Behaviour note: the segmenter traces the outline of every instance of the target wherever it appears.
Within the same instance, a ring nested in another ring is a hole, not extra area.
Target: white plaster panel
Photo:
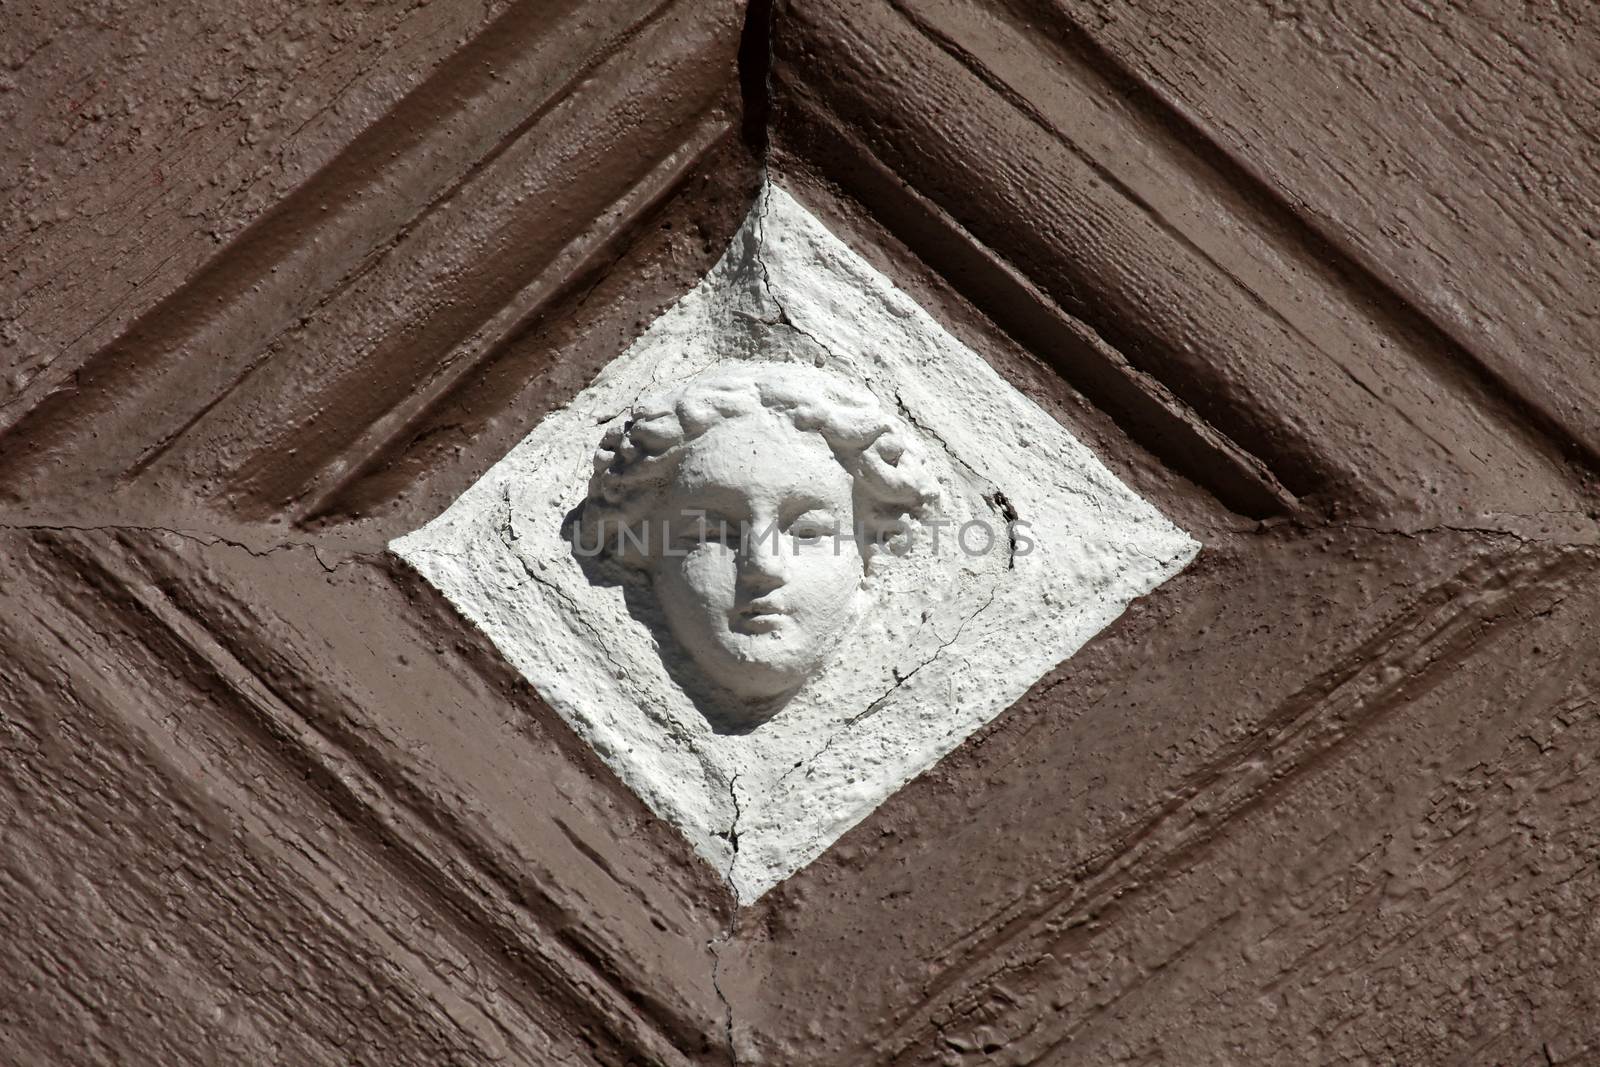
[[[1141,596],[1185,567],[1199,545],[1121,482],[1081,443],[832,234],[781,188],[769,185],[727,252],[702,282],[661,317],[566,407],[553,413],[435,520],[389,546],[459,607],[657,815],[672,822],[748,903],[808,863],[883,800],[1004,709]],[[562,533],[563,521],[585,500],[602,431],[645,397],[728,362],[802,362],[867,389],[916,441],[942,489],[941,514],[953,523],[983,518],[999,533],[995,550],[975,556],[952,550],[953,526],[936,553],[926,535],[864,579],[865,608],[825,666],[772,717],[747,733],[718,732],[663,662],[676,648],[630,609],[621,587],[591,583]],[[1031,552],[1009,551],[1002,500],[1027,524]]]

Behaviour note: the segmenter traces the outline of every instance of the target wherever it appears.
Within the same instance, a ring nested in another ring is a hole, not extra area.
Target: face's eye
[[[681,548],[692,548],[704,545],[721,545],[736,544],[739,535],[737,525],[711,518],[697,518],[679,524],[674,539],[675,544]]]
[[[791,522],[787,531],[794,538],[809,541],[832,537],[838,526],[837,518],[830,512],[816,509],[803,513]]]

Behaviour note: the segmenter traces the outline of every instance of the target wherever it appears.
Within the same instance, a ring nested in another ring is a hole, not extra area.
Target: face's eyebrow
[[[737,521],[737,517],[747,512],[749,507],[747,499],[733,487],[713,483],[700,485],[688,490],[675,486],[663,502],[669,517],[690,518],[689,512],[704,512],[707,516],[724,517]]]

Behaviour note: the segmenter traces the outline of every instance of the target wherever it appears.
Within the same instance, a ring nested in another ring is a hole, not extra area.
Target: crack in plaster
[[[831,749],[835,742],[852,727],[875,714],[893,693],[910,681],[915,675],[938,659],[943,652],[957,642],[968,625],[992,605],[998,594],[998,583],[983,604],[961,621],[952,637],[943,641],[929,656],[903,675],[894,668],[895,683],[870,703],[866,709],[842,722],[828,734],[823,744],[808,756],[797,762],[776,779],[772,788],[775,790],[800,770],[819,759]]]
[[[723,1008],[725,1018],[724,1033],[730,1064],[738,1065],[738,1059],[734,1038],[733,1008],[721,986],[721,972],[722,960],[720,948],[733,938],[737,915],[730,914],[727,926],[720,937],[711,938],[706,945],[712,956],[711,982],[714,991]],[[731,850],[730,859],[722,873],[728,883],[738,889],[734,869],[738,855],[739,843],[738,825],[742,813],[737,791],[737,782],[742,772],[735,772],[728,782],[728,790],[734,813],[726,836]]]
[[[729,844],[730,852],[726,868],[723,872],[725,878],[732,885],[737,886],[736,870],[739,851],[739,828],[742,811],[737,788],[737,782],[743,772],[735,771],[729,780],[727,785],[729,796],[733,809],[733,815],[724,837]]]
[[[770,206],[770,180],[764,172],[758,210],[752,254],[760,270],[762,288],[777,311],[778,317],[776,321],[758,320],[769,326],[786,328],[810,341],[825,353],[835,363],[841,362],[840,357],[825,341],[795,321],[789,313],[785,304],[772,285],[770,270],[765,257],[765,246],[767,241],[766,221]]]
[[[381,553],[351,553],[331,565],[322,558],[319,546],[312,542],[299,541],[283,542],[260,548],[208,531],[191,531],[159,526],[128,524],[85,525],[60,524],[0,524],[0,531],[40,532],[110,533],[127,532],[149,534],[166,534],[207,547],[222,545],[238,549],[256,558],[264,558],[284,550],[308,549],[326,573],[334,573],[341,567],[357,561],[371,562],[381,558]]]
[[[1014,524],[1022,521],[1016,508],[1002,491],[997,488],[992,493],[985,496],[984,500],[998,511],[1007,524],[1008,552],[1007,570],[1015,570],[1017,550],[1017,538]]]
[[[959,465],[971,479],[987,487],[987,491],[981,494],[985,503],[999,514],[1007,522],[1008,556],[1007,570],[1015,570],[1017,550],[1017,537],[1011,523],[1022,521],[1018,511],[1004,492],[991,481],[978,473],[952,449],[948,442],[935,430],[927,426],[913,414],[897,390],[894,395],[897,407],[902,417],[920,432],[938,442],[952,463]]]
[[[730,1063],[737,1067],[739,1061],[734,1036],[734,1023],[732,1006],[720,984],[722,961],[720,947],[731,941],[734,931],[734,919],[730,917],[728,928],[722,936],[711,939],[706,943],[712,957],[711,981],[713,989],[724,1010],[724,1039],[726,1043]]]
[[[735,772],[728,781],[728,789],[734,812],[727,836],[733,856],[737,857],[739,846],[739,822],[741,815],[741,809],[737,789],[737,782],[742,772]],[[730,882],[732,866],[730,863]]]
[[[1590,547],[1596,540],[1555,536],[1535,536],[1506,527],[1473,525],[1439,522],[1426,526],[1411,527],[1379,525],[1348,520],[1316,524],[1295,519],[1290,525],[1305,535],[1342,531],[1358,531],[1378,536],[1417,540],[1432,535],[1451,533],[1490,539],[1511,539],[1525,545],[1540,545],[1562,547]],[[1566,509],[1523,513],[1502,513],[1511,518],[1534,521],[1553,516],[1596,518],[1595,514],[1582,509]],[[1594,527],[1595,536],[1600,538],[1600,520]]]
[[[570,593],[540,575],[515,550],[512,543],[516,538],[510,527],[510,515],[508,510],[505,522],[500,532],[501,540],[521,564],[523,571],[530,580],[566,605],[573,619],[584,628],[613,670],[614,676],[619,679],[625,678],[629,675],[626,667],[614,658],[604,637],[583,612]]]
[[[896,669],[894,673],[896,680],[895,684],[878,697],[861,712],[847,720],[844,726],[852,726],[876,714],[886,700],[898,689],[911,680],[915,675],[938,659],[942,653],[957,642],[970,624],[993,604],[999,593],[1000,585],[998,581],[991,589],[984,603],[964,619],[957,627],[955,632],[948,640],[944,640],[929,656],[903,675]]]
[[[928,426],[913,413],[897,389],[894,395],[897,408],[902,417],[923,435],[936,441],[952,463],[956,464],[973,480],[987,487],[989,491],[983,494],[985,500],[1000,490],[987,478],[983,477],[964,459],[959,455],[938,431]]]

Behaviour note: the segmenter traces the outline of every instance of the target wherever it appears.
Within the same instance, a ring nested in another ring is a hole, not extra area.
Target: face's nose
[[[759,537],[752,533],[748,541],[741,546],[737,561],[739,586],[747,595],[758,596],[782,586],[786,582],[787,565],[781,546],[782,538],[773,536]]]

